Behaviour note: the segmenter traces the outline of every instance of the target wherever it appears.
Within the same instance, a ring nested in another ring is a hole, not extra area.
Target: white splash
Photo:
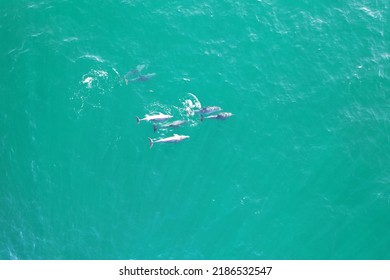
[[[108,77],[108,73],[106,71],[100,70],[94,70],[94,73],[99,77]]]
[[[89,77],[85,78],[82,82],[84,85],[85,83],[87,88],[92,88],[92,83],[94,79],[92,77]]]
[[[194,99],[187,99],[182,102],[183,105],[187,116],[194,115],[194,109],[199,109],[201,108],[201,104],[197,97],[193,94],[191,93],[187,93]]]

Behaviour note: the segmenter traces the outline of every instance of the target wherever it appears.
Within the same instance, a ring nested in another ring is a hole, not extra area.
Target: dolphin
[[[202,115],[208,115],[212,113],[217,112],[222,110],[222,108],[217,106],[205,106],[207,107],[203,107],[198,110],[194,110],[194,112],[199,114]]]
[[[189,136],[174,134],[173,136],[156,140],[152,140],[151,138],[147,138],[149,139],[150,148],[152,148],[153,144],[156,143],[174,143],[179,142],[190,137],[191,136]]]
[[[134,78],[128,81],[132,82],[141,81],[146,81],[150,79],[151,78],[157,74],[154,73],[148,73],[150,74],[143,75],[139,74],[137,78]]]
[[[145,117],[141,119],[137,116],[136,115],[137,124],[139,124],[141,120],[142,121],[148,121],[161,122],[173,117],[171,115],[167,115],[160,113],[159,114],[151,115],[145,115]]]
[[[220,113],[216,115],[212,115],[204,117],[203,116],[202,114],[201,116],[201,120],[202,122],[205,118],[210,119],[215,119],[224,120],[232,116],[233,114],[229,112],[223,112],[221,113]]]
[[[154,131],[157,131],[159,127],[160,128],[165,128],[174,127],[178,127],[187,122],[188,121],[182,120],[176,120],[176,121],[158,126],[155,124],[153,125]]]
[[[127,79],[131,76],[136,74],[140,75],[140,73],[145,67],[145,65],[143,64],[139,65],[137,65],[137,67],[135,69],[131,70],[126,74],[123,77],[123,78],[125,81],[126,85],[127,85],[129,80]],[[129,81],[131,81],[135,80],[133,79],[131,80]],[[137,79],[136,77],[135,79]]]
[[[139,73],[144,69],[145,65],[141,64],[143,65],[137,65],[135,69],[131,70],[126,74],[125,73],[124,77],[132,76],[131,75]]]

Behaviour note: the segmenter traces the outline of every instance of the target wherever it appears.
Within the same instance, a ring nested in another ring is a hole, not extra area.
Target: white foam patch
[[[84,85],[85,83],[87,88],[92,88],[92,82],[95,80],[91,77],[89,77],[85,78],[82,82]]]
[[[87,54],[80,57],[81,58],[85,58],[97,61],[98,62],[102,63],[104,62],[104,58],[103,60],[100,56],[89,54]]]
[[[199,109],[201,108],[201,104],[196,95],[195,95],[191,93],[187,93],[193,98],[191,99],[186,99],[182,102],[185,111],[188,116],[193,115],[194,115],[194,111],[195,109]]]
[[[100,70],[94,70],[94,73],[99,77],[108,77],[108,73],[106,71]]]
[[[374,18],[382,18],[382,14],[378,11],[372,10],[367,7],[361,7],[358,9],[362,11],[371,17]]]
[[[96,86],[102,89],[103,90],[104,88],[102,83],[107,83],[108,79],[108,72],[107,72],[103,70],[92,70],[87,73],[83,75],[81,83],[85,85],[87,89],[88,88],[93,88],[91,87]]]
[[[121,76],[117,70],[118,69],[113,68],[112,69],[116,74],[120,79],[121,77]]]
[[[68,38],[64,38],[63,41],[66,42],[70,42],[77,41],[80,39],[77,37],[66,37]]]

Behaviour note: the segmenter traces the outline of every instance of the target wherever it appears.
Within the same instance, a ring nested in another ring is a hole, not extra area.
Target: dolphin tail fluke
[[[140,120],[139,117],[136,116],[137,124],[140,124]]]
[[[158,126],[155,124],[153,124],[154,133],[155,132],[158,130]]]
[[[147,138],[149,139],[150,150],[152,148],[153,144],[153,140],[151,138]]]

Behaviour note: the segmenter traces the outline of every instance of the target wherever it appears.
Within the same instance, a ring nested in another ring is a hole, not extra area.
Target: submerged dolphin
[[[156,140],[152,140],[151,138],[147,138],[149,139],[150,148],[152,148],[153,144],[156,143],[174,143],[179,142],[190,137],[191,136],[189,136],[174,134],[173,136]]]
[[[138,66],[134,69],[130,71],[126,74],[123,77],[123,78],[125,81],[126,85],[127,85],[129,80],[127,79],[131,76],[136,74],[140,75],[140,73],[145,67],[145,65],[143,64],[141,65],[136,65]],[[133,79],[131,80],[129,81],[131,81],[135,80]]]
[[[171,115],[167,115],[160,113],[159,114],[153,115],[145,115],[145,117],[141,119],[137,116],[136,115],[137,124],[139,124],[141,120],[142,121],[148,121],[161,122],[173,117]]]
[[[157,74],[154,73],[150,73],[145,75],[138,74],[140,75],[136,78],[131,79],[130,82],[141,81],[146,81],[150,79],[151,78]]]
[[[160,128],[165,128],[174,127],[178,127],[187,122],[188,121],[181,120],[177,120],[175,121],[174,121],[170,123],[165,124],[157,126],[156,124],[153,125],[154,131],[157,131],[159,127]]]
[[[207,115],[212,113],[217,112],[222,110],[222,108],[217,106],[205,106],[207,107],[203,107],[198,110],[194,110],[194,112],[199,114],[202,115]]]
[[[205,118],[210,119],[215,119],[224,120],[232,116],[233,114],[229,112],[223,112],[221,113],[220,113],[216,115],[212,115],[204,117],[203,116],[202,114],[201,116],[201,120],[202,122]]]
[[[144,69],[145,65],[137,65],[137,67],[135,69],[131,70],[126,74],[125,73],[124,77],[132,76],[131,75],[139,73]]]

